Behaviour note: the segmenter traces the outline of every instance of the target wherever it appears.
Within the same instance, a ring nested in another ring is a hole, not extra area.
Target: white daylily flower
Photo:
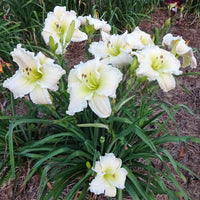
[[[68,78],[68,90],[67,90],[70,94],[70,103],[68,109],[66,113],[70,115],[74,115],[74,113],[82,111],[83,109],[87,107],[87,101],[90,107],[99,117],[104,118],[110,116],[111,112],[111,107],[109,97],[115,98],[116,94],[115,93],[119,83],[122,79],[122,73],[118,69],[106,64],[101,63],[98,59],[93,59],[95,60],[90,60],[85,63],[81,63],[75,66],[70,72]]]
[[[14,75],[10,78],[4,81],[3,86],[9,89],[14,94],[14,98],[22,97],[27,94],[29,94],[32,101],[36,104],[51,104],[52,102],[51,97],[48,91],[48,89],[55,91],[58,89],[57,83],[61,77],[65,72],[58,64],[54,64],[54,60],[48,58],[40,52],[35,57],[34,53],[27,51],[18,44],[17,46],[11,54],[14,61],[18,64],[19,68]]]
[[[93,54],[96,58],[100,58],[102,62],[107,64],[111,64],[114,66],[119,67],[121,66],[130,64],[132,62],[132,58],[129,53],[131,52],[131,48],[127,44],[127,32],[121,35],[111,35],[104,32],[101,32],[103,41],[97,42],[92,42],[89,48],[89,52]]]
[[[133,49],[143,49],[145,46],[150,45],[154,45],[154,43],[152,39],[151,40],[151,36],[143,31],[140,30],[139,27],[136,27],[132,33],[128,34],[127,41],[127,42],[131,47]]]
[[[105,195],[111,197],[115,197],[116,195],[116,188],[123,189],[125,188],[125,183],[127,172],[124,168],[120,168],[122,163],[121,159],[114,157],[116,156],[112,153],[106,153],[105,156],[100,156],[100,161],[95,162],[95,168],[92,169],[97,173],[97,174],[90,184],[90,191],[96,194],[96,195],[100,194],[105,193]]]
[[[177,75],[179,75],[183,72],[179,71],[180,66],[180,62],[178,59],[177,60],[173,54],[165,50],[160,48],[157,46],[147,46],[142,50],[132,54],[135,54],[138,58],[139,66],[136,71],[136,76],[141,77],[146,76],[150,82],[151,81],[157,80],[159,84],[159,85],[164,92],[166,92],[174,88],[175,88],[175,80],[172,74]]]
[[[97,30],[101,30],[105,32],[108,32],[109,33],[111,29],[111,26],[105,21],[102,19],[101,21],[100,19],[91,17],[91,15],[87,16],[79,16],[78,18],[81,22],[81,24],[86,26],[89,22],[89,25],[94,26],[94,29]]]
[[[164,47],[164,45],[168,46],[169,49],[172,49],[173,53],[178,55],[179,56],[183,57],[183,60],[182,67],[186,67],[190,65],[191,68],[196,68],[197,64],[196,58],[194,57],[192,48],[187,46],[187,41],[183,40],[181,36],[177,36],[175,37],[171,34],[166,34],[163,38],[162,44]]]
[[[78,42],[83,41],[88,39],[86,34],[78,29],[80,25],[80,21],[77,19],[75,11],[71,10],[72,11],[66,11],[66,7],[63,7],[57,6],[54,8],[54,12],[49,12],[46,19],[45,20],[45,25],[42,32],[42,35],[47,45],[49,42],[49,37],[52,36],[54,40],[55,43],[58,43],[58,47],[56,51],[57,54],[62,54],[62,45],[66,45],[63,47],[66,48],[69,43],[65,44],[66,43],[65,39],[67,35],[70,25],[72,21],[75,21],[75,28],[72,36],[71,41],[76,42]],[[62,36],[63,38],[63,44],[61,44],[60,39]]]

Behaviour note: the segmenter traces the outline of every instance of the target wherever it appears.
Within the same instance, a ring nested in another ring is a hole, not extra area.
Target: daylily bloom
[[[35,56],[34,53],[27,51],[18,44],[17,46],[11,54],[14,62],[18,64],[19,68],[14,75],[3,82],[3,86],[9,89],[14,94],[14,98],[22,97],[27,94],[30,94],[30,99],[36,104],[51,104],[52,100],[48,90],[56,91],[58,88],[57,84],[62,75],[66,73],[58,64],[54,64],[54,60],[48,58],[40,52]]]
[[[128,34],[127,41],[127,42],[131,47],[133,49],[143,49],[145,46],[150,45],[154,45],[154,43],[152,39],[151,40],[151,36],[143,31],[140,30],[139,27],[136,27],[132,33]]]
[[[45,20],[45,25],[42,32],[42,35],[47,45],[48,43],[49,45],[49,37],[52,36],[54,40],[55,43],[58,43],[58,47],[56,51],[57,54],[62,54],[62,46],[63,44],[65,49],[69,44],[69,43],[66,39],[69,29],[70,25],[74,20],[75,22],[75,27],[74,31],[72,35],[71,41],[76,42],[80,42],[82,41],[87,40],[87,35],[83,32],[82,32],[78,29],[80,25],[80,21],[77,19],[75,11],[71,10],[72,11],[66,11],[66,7],[63,7],[57,6],[54,8],[54,12],[49,12],[46,19]]]
[[[179,71],[180,66],[180,62],[178,59],[177,60],[173,54],[165,50],[160,48],[157,46],[148,46],[143,49],[143,50],[132,53],[135,54],[138,58],[139,65],[136,70],[136,74],[138,77],[142,77],[146,76],[149,81],[152,81],[157,80],[159,85],[164,92],[166,92],[174,88],[175,88],[175,80],[172,74],[177,75],[179,75],[183,72]]]
[[[111,197],[115,197],[116,195],[116,188],[123,189],[125,188],[125,183],[127,172],[124,168],[121,168],[122,162],[122,160],[118,158],[117,159],[113,153],[106,153],[105,156],[100,156],[100,161],[97,161],[93,170],[97,173],[95,179],[94,178],[90,184],[90,191],[98,195],[99,194],[105,193],[105,195]]]
[[[68,109],[66,113],[70,115],[74,115],[74,113],[82,111],[83,109],[87,107],[87,101],[90,107],[99,117],[104,118],[110,116],[111,112],[111,107],[109,97],[115,98],[116,94],[115,93],[119,83],[122,79],[122,73],[118,69],[111,66],[112,65],[108,65],[101,63],[98,59],[94,59],[86,62],[87,63],[81,63],[73,67],[75,68],[71,70],[68,77],[68,90],[67,90],[70,94],[70,103]]]
[[[80,20],[82,25],[87,26],[89,25],[93,27],[94,29],[93,31],[97,30],[101,30],[105,32],[110,32],[111,28],[111,26],[105,21],[102,19],[101,21],[100,19],[91,17],[91,15],[87,16],[79,16],[78,19]]]
[[[129,53],[130,53],[132,49],[131,48],[127,43],[127,32],[121,35],[115,35],[117,34],[111,35],[110,34],[103,32],[101,32],[103,41],[96,42],[92,42],[89,48],[89,52],[93,54],[95,57],[96,58],[100,58],[102,62],[107,64],[111,64],[114,66],[119,67],[121,66],[130,64],[132,60],[132,58]]]
[[[187,43],[188,43],[187,41],[183,40],[181,36],[176,36],[175,38],[172,34],[168,34],[163,37],[162,45],[165,46],[165,45],[170,49],[173,54],[183,57],[183,60],[182,67],[186,67],[190,65],[191,68],[196,68],[197,64],[196,58],[194,56],[193,51],[191,47],[188,47]]]

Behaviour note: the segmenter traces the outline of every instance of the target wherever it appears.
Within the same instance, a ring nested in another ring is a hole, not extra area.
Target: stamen
[[[60,27],[59,24],[56,24],[56,28],[58,29]]]

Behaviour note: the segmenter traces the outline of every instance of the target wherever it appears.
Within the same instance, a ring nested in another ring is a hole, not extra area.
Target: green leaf
[[[136,177],[128,167],[124,166],[123,166],[127,171],[128,173],[127,178],[131,181],[131,185],[132,183],[136,188],[138,192],[143,198],[145,200],[149,200],[149,199],[144,189]]]

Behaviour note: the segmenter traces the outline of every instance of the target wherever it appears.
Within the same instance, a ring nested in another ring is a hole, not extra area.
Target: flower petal
[[[115,187],[122,189],[126,188],[125,187],[126,174],[127,176],[128,172],[123,168],[119,168],[115,173],[115,177],[113,178],[112,183]]]
[[[164,92],[168,92],[170,90],[175,88],[175,81],[174,77],[170,74],[166,73],[161,73],[157,79],[158,82],[160,87]]]
[[[89,186],[90,191],[96,194],[97,195],[104,193],[104,192],[106,188],[105,180],[102,175],[97,175],[95,178],[95,180],[94,178],[90,184],[90,188]]]
[[[30,93],[36,85],[34,81],[33,83],[29,78],[23,76],[21,71],[18,70],[11,78],[6,79],[3,83],[3,87],[8,88],[14,94],[14,98],[22,97],[26,94]]]
[[[83,84],[73,83],[72,83],[68,89],[67,91],[70,93],[70,101],[67,112],[66,113],[70,115],[74,115],[74,113],[78,112],[83,111],[83,109],[87,107],[87,99],[90,99],[92,94],[91,95],[91,91],[87,90],[87,88],[85,88]],[[75,79],[75,77],[71,74],[75,72],[71,70],[70,75],[69,73],[69,79],[71,79],[70,77],[74,77],[72,79]]]
[[[108,54],[106,50],[107,46],[107,44],[105,42],[101,41],[99,42],[93,42],[91,43],[89,48],[88,51],[93,54],[96,58],[99,57],[99,58],[103,58],[107,57]]]
[[[71,41],[76,42],[80,42],[88,39],[88,38],[87,34],[86,34],[78,29],[75,29],[72,36]]]
[[[45,56],[42,52],[38,52],[37,56],[36,54],[36,59],[38,59],[40,63],[40,65],[47,64],[45,63],[53,64],[54,62],[54,60]]]
[[[143,31],[140,30],[139,27],[136,27],[132,33],[128,34],[127,41],[127,42],[132,48],[133,49],[141,49],[148,45],[154,45],[153,40],[152,42],[151,36]]]
[[[122,76],[123,76],[119,69],[118,69],[114,67],[110,67],[108,64],[107,67],[103,70],[102,70],[100,79],[100,83],[99,88],[95,91],[98,95],[109,96],[113,98],[117,97],[115,93],[120,81],[122,80]]]
[[[97,114],[99,117],[104,118],[109,117],[111,113],[111,107],[110,102],[108,97],[104,96],[102,96],[95,94],[89,101],[89,105],[93,112]]]
[[[38,80],[38,84],[43,88],[47,88],[52,90],[54,91],[58,89],[57,83],[58,85],[59,80],[66,72],[60,66],[56,64],[52,64],[46,63],[40,69],[42,72],[42,78]]]
[[[27,67],[35,68],[37,69],[39,63],[38,62],[34,55],[34,53],[32,52],[27,51],[23,48],[21,48],[21,44],[19,44],[16,46],[18,47],[13,49],[15,50],[11,52],[12,58],[13,56],[13,61],[17,63],[19,67],[20,70],[22,70]]]
[[[191,68],[196,68],[197,64],[196,59],[193,54],[193,51],[191,47],[188,47],[184,40],[180,40],[177,45],[176,48],[176,50],[177,54],[183,57],[183,62],[182,67],[186,67],[190,65]]]
[[[44,89],[39,86],[36,86],[30,93],[30,99],[31,99],[33,103],[38,104],[52,104],[51,97],[47,89]]]
[[[112,153],[106,153],[105,156],[100,156],[100,161],[102,169],[102,171],[107,172],[114,172],[121,167],[122,161],[120,158],[116,158],[114,154]]]
[[[124,66],[127,65],[131,64],[132,60],[132,58],[129,54],[129,53],[122,50],[120,54],[116,56],[111,56],[107,58],[102,59],[101,62],[105,64],[111,64],[116,67]]]
[[[106,187],[105,192],[105,196],[111,197],[115,197],[116,195],[116,188],[112,185],[110,183],[109,187]]]

